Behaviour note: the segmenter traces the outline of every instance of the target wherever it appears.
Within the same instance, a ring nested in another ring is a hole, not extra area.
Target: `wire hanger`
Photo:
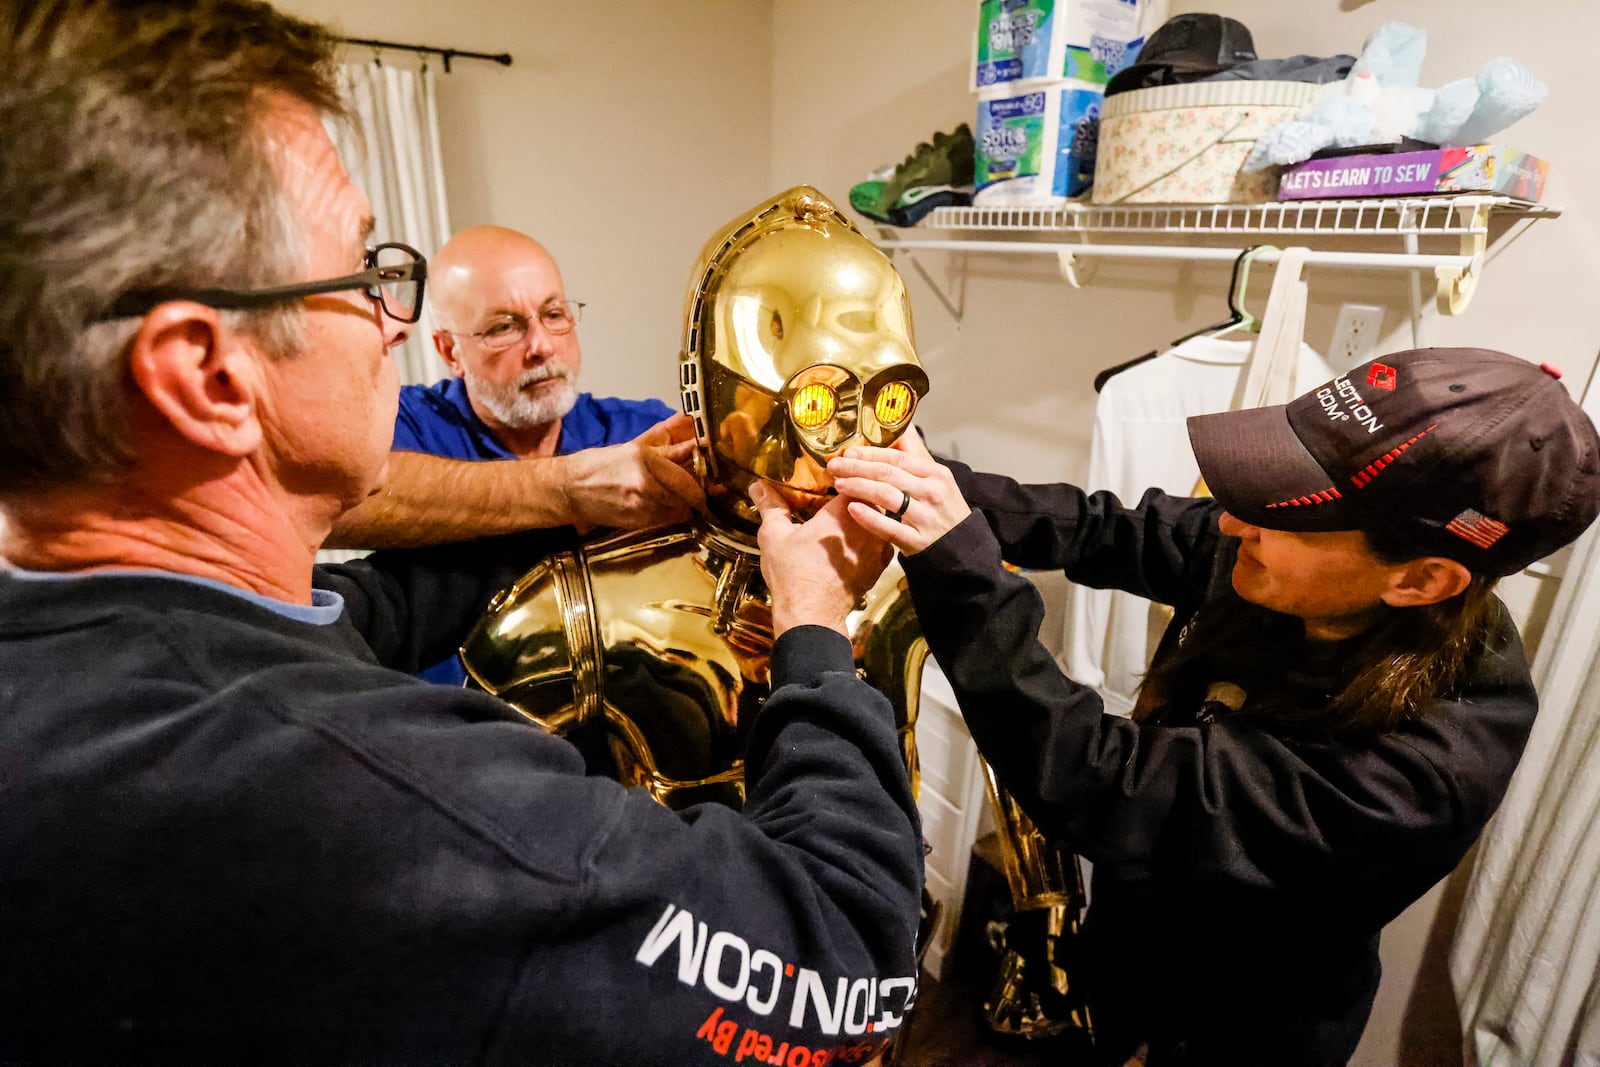
[[[1262,244],[1248,247],[1235,259],[1228,293],[1229,318],[1179,338],[1164,349],[1156,350],[1101,370],[1093,380],[1093,388],[1098,394],[1110,378],[1123,371],[1153,359],[1164,351],[1203,336],[1220,337],[1235,331],[1260,332],[1261,322],[1246,306],[1244,299],[1248,286],[1250,267],[1257,256],[1265,251],[1278,252],[1277,246]]]
[[[1218,323],[1184,336],[1171,343],[1175,346],[1202,336],[1219,336],[1238,330],[1250,332],[1260,332],[1261,320],[1246,307],[1244,300],[1248,286],[1250,269],[1255,258],[1264,251],[1278,252],[1277,246],[1262,244],[1248,247],[1235,259],[1228,295],[1229,318]]]

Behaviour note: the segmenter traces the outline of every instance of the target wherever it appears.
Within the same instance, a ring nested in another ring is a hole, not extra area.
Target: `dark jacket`
[[[294,619],[220,589],[137,573],[36,580],[0,575],[0,1062],[364,1064],[727,1063],[738,1049],[799,1062],[795,1049],[844,1049],[831,1062],[856,1062],[892,1034],[911,992],[921,870],[920,832],[888,702],[856,678],[847,639],[824,628],[799,628],[776,642],[772,692],[751,731],[746,810],[712,806],[675,813],[606,779],[586,777],[575,750],[485,694],[424,684],[404,673],[438,657],[496,589],[534,558],[528,543],[505,539],[450,553],[407,553],[402,571],[378,558],[320,572],[316,584],[343,597],[343,616],[323,626]]]
[[[1077,583],[1127,590],[1176,608],[1161,656],[1204,600],[1217,597],[1244,606],[1225,578],[1236,541],[1218,533],[1216,503],[1149,492],[1136,508],[1065,485],[1027,486],[950,464],[975,514],[904,565],[930,647],[947,674],[979,749],[1044,833],[1093,862],[1093,884],[1082,949],[1098,1030],[1111,1052],[1148,1040],[1155,1063],[1328,1064],[1345,1062],[1360,1038],[1379,979],[1377,940],[1383,926],[1455,868],[1499,803],[1530,731],[1537,703],[1519,640],[1504,610],[1461,691],[1391,733],[1355,743],[1279,728],[1271,720],[1187,715],[1153,725],[1107,715],[1094,691],[1065,677],[1037,638],[1043,605],[1031,582],[1001,568],[1001,559],[1034,569],[1061,568]],[[1283,667],[1288,691],[1324,705],[1363,654],[1360,644],[1307,642],[1296,618],[1282,617],[1293,635]]]

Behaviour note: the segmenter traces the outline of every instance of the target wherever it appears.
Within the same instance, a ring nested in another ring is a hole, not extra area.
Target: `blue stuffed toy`
[[[1426,32],[1401,21],[1389,21],[1375,29],[1346,80],[1325,85],[1296,117],[1266,131],[1257,141],[1242,168],[1248,172],[1301,161],[1328,147],[1348,148],[1397,142],[1409,138],[1436,145],[1467,146],[1481,143],[1534,110],[1545,98],[1549,89],[1526,68],[1509,58],[1492,59],[1475,77],[1456,80],[1434,90],[1417,86],[1426,45]]]

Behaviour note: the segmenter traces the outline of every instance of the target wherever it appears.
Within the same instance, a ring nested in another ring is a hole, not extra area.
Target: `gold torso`
[[[646,788],[657,800],[677,809],[707,799],[738,805],[743,801],[743,755],[749,727],[770,690],[771,606],[753,546],[704,527],[686,524],[594,540],[546,558],[497,598],[461,648],[472,681],[556,733],[566,733],[581,723],[602,720],[621,781]],[[925,648],[900,568],[891,566],[848,620],[858,671],[889,698],[915,780],[914,728]]]

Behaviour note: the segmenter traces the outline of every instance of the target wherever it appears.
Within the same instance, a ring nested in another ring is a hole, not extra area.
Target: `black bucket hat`
[[[1262,528],[1296,531],[1360,530],[1391,535],[1421,556],[1435,555],[1459,561],[1478,574],[1509,575],[1578,538],[1600,512],[1600,438],[1591,419],[1559,382],[1557,369],[1491,350],[1438,348],[1400,352],[1368,363],[1286,404],[1191,417],[1187,425],[1199,468],[1216,500],[1239,519]]]

